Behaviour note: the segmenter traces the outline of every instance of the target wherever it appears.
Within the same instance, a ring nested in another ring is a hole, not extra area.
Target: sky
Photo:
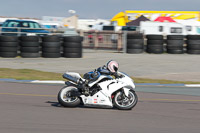
[[[200,11],[200,0],[0,0],[0,16],[17,17],[19,17],[42,18],[42,16],[70,17],[70,15],[67,10],[75,10],[77,15],[81,18],[90,19],[95,19],[99,18],[104,19],[110,19],[115,15],[120,12],[127,10],[151,10],[174,11]]]

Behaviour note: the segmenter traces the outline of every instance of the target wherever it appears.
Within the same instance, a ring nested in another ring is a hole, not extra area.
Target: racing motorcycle
[[[63,78],[69,80],[65,82],[66,86],[61,89],[58,94],[58,100],[61,105],[65,107],[75,107],[81,104],[85,106],[94,107],[112,108],[114,107],[121,110],[131,110],[137,103],[138,99],[137,95],[134,90],[135,86],[133,81],[127,74],[118,71],[117,74],[120,75],[116,78],[110,75],[98,72],[97,70],[84,74],[83,79],[78,73],[72,72],[67,72],[63,74]]]

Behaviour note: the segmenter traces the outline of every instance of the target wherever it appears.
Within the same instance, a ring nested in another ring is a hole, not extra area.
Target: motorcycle
[[[65,107],[75,107],[81,104],[85,106],[91,107],[95,107],[112,108],[114,107],[120,110],[130,110],[137,104],[138,100],[137,94],[136,94],[134,90],[135,86],[133,80],[126,74],[122,72],[116,72],[119,76],[116,78],[112,77],[111,75],[103,74],[95,70],[95,71],[87,73],[83,76],[83,79],[78,73],[72,72],[67,72],[63,74],[63,78],[69,80],[65,82],[66,86],[61,89],[58,94],[58,100],[61,105]],[[86,89],[88,93],[84,93]],[[86,85],[84,84],[82,83],[86,83]]]

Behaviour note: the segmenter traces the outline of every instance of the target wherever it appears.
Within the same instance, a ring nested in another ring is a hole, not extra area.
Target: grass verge
[[[62,74],[60,73],[47,72],[35,70],[29,69],[14,69],[4,68],[0,68],[0,79],[10,78],[20,80],[65,80],[62,78]],[[143,78],[131,77],[134,79],[135,83],[153,83],[170,84],[176,84],[180,83],[187,84],[200,84],[200,82],[181,81],[164,80],[160,79],[151,79]]]

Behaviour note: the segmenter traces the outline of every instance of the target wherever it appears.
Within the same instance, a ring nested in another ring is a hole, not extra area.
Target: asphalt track
[[[200,88],[172,87],[164,87],[137,86],[137,93],[139,98],[139,102],[133,110],[129,111],[122,111],[114,109],[84,108],[85,107],[69,108],[62,108],[57,102],[56,96],[58,92],[63,85],[56,85],[21,83],[12,83],[0,82],[0,132],[3,133],[66,133],[189,133],[199,133],[200,113]]]

